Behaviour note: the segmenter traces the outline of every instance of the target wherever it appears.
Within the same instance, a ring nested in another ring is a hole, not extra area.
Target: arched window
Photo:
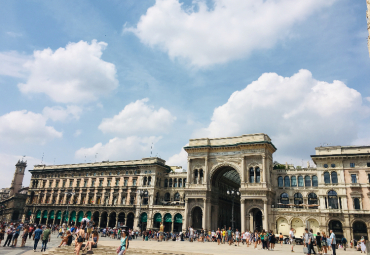
[[[329,172],[324,172],[324,183],[326,184],[330,184],[330,176]]]
[[[278,178],[278,187],[283,187],[283,179],[280,175]]]
[[[170,193],[165,193],[164,197],[164,201],[170,201]]]
[[[329,208],[334,209],[338,209],[338,200],[337,193],[333,190],[332,190],[328,192],[328,202]]]
[[[203,182],[203,170],[201,169],[199,170],[199,174],[200,182],[198,183],[202,184]]]
[[[313,177],[312,175],[312,186],[314,187],[318,187],[318,178],[315,174]]]
[[[178,187],[180,187],[181,189],[182,185],[182,179],[180,179],[182,178],[178,179]]]
[[[360,199],[358,198],[354,198],[353,201],[353,205],[355,210],[360,210],[361,209],[360,206]]]
[[[260,183],[260,171],[259,167],[256,167],[256,183]]]
[[[188,179],[184,178],[183,181],[183,187],[186,187],[186,180]]]
[[[143,180],[143,185],[146,186],[147,182],[147,177],[144,177]]]
[[[249,170],[250,174],[250,181],[249,179],[250,183],[254,183],[254,170],[252,166]]]
[[[332,184],[337,184],[338,182],[337,173],[336,172],[332,172],[331,174],[331,178]]]
[[[174,196],[174,201],[180,201],[180,194],[178,193],[177,192]]]
[[[197,184],[198,182],[198,171],[196,168],[194,171],[194,184]]]
[[[305,176],[305,186],[307,187],[311,187],[311,180],[310,176]]]
[[[171,177],[169,180],[169,187],[172,188],[172,182],[173,182]]]
[[[310,193],[308,196],[308,204],[310,205],[314,205],[318,204],[318,202],[317,195],[314,193]],[[309,209],[316,209],[319,207],[315,206],[310,206]]]
[[[176,189],[177,185],[177,179],[175,177],[174,182],[174,186]]]
[[[298,187],[303,187],[304,186],[303,177],[304,176],[298,176]]]
[[[151,177],[148,177],[148,186],[151,186]]]
[[[290,204],[289,203],[289,197],[287,193],[282,193],[280,196],[280,203],[284,205]]]
[[[290,187],[290,178],[287,176],[285,176],[284,179],[284,186],[286,187]]]
[[[292,187],[296,187],[297,185],[297,181],[296,176],[292,176],[291,179],[291,185]]]
[[[168,179],[165,179],[164,186],[166,189],[168,186]]]
[[[303,197],[301,193],[296,193],[294,196],[294,203],[295,205],[299,205],[303,204]]]

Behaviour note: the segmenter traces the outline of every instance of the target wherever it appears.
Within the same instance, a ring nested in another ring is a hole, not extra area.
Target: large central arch
[[[241,183],[241,179],[238,171],[235,167],[230,164],[224,164],[216,167],[211,173],[211,177],[210,181],[211,185],[211,223],[212,229],[223,228],[226,226],[227,229],[232,226],[232,211],[234,214],[234,228],[240,230],[241,225],[240,204],[240,195],[233,194],[228,194],[227,191],[230,190],[239,191]],[[232,206],[234,199],[234,209]]]

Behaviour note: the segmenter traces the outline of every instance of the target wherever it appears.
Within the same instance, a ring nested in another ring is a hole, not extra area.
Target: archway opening
[[[156,213],[154,216],[153,221],[153,227],[154,229],[158,229],[160,228],[160,224],[162,221],[162,217],[160,213]]]
[[[113,212],[109,215],[109,222],[108,226],[112,228],[116,227],[116,214],[117,213]]]
[[[132,212],[128,214],[127,219],[127,227],[131,229],[133,229],[134,225],[134,217],[135,217],[133,213]]]
[[[241,180],[239,174],[237,170],[230,166],[223,166],[216,170],[211,177],[211,186],[212,197],[217,197],[218,201],[212,203],[212,207],[215,211],[215,213],[211,213],[211,222],[217,223],[217,226],[213,225],[210,227],[215,228],[225,228],[234,227],[234,229],[241,229],[240,200],[240,196],[239,189],[241,184]]]
[[[147,213],[145,212],[143,212],[140,217],[140,225],[141,231],[145,231],[147,227]]]
[[[47,210],[44,210],[42,215],[41,224],[46,224],[47,218],[48,218],[48,214]]]
[[[55,225],[56,224],[58,225],[62,223],[61,221],[62,217],[62,212],[60,211],[58,211],[56,215]]]
[[[12,220],[14,221],[18,221],[19,217],[19,213],[20,214],[18,210],[15,210],[12,215]]]
[[[73,211],[71,212],[71,216],[70,216],[72,224],[76,224],[76,216],[77,218],[76,213],[77,212]]]
[[[277,229],[276,235],[280,235],[280,233],[283,235],[289,235],[290,227],[288,222],[287,219],[283,218],[279,218],[278,220],[277,218],[276,227],[276,231]]]
[[[94,223],[94,227],[98,226],[99,220],[99,212],[97,211],[93,213],[93,215],[92,219]]]
[[[103,212],[101,216],[100,227],[104,228],[107,227],[107,212]]]
[[[203,213],[201,208],[197,206],[198,207],[193,208],[192,215],[192,227],[197,230],[200,230],[202,227],[202,221]]]
[[[249,215],[250,213],[250,222],[251,230],[256,230],[260,232],[262,231],[263,227],[263,217],[262,212],[261,210],[257,208],[253,208],[252,210],[251,208]]]
[[[173,228],[174,232],[178,232],[182,231],[182,215],[180,214],[176,214],[174,217],[174,226]]]
[[[118,226],[120,227],[124,225],[125,225],[125,214],[126,213],[122,212],[120,214],[119,212],[118,219]]]
[[[305,226],[302,220],[298,218],[293,218],[291,222],[291,227],[294,228],[296,232],[295,231],[295,236],[301,238],[303,237],[303,233],[305,232]]]
[[[330,230],[334,230],[332,231],[334,232],[336,236],[337,242],[340,241],[341,241],[342,237],[343,237],[343,233],[342,224],[340,221],[336,220],[331,220],[329,223],[329,228],[328,233],[330,233]]]
[[[167,232],[171,232],[172,226],[172,217],[170,213],[166,213],[164,216],[164,231]]]
[[[353,238],[356,240],[360,240],[362,236],[367,240],[368,240],[368,236],[367,227],[365,223],[361,221],[355,221],[352,226],[353,232]]]
[[[319,224],[320,223],[316,220],[314,219],[311,219],[307,220],[307,227],[308,229],[312,229],[314,234],[315,234],[320,231]]]

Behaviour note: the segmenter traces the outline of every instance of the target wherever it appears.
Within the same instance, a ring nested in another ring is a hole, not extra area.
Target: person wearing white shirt
[[[293,248],[295,244],[295,234],[294,236],[295,231],[294,228],[291,228],[290,232],[289,233],[289,237],[291,244],[291,252],[294,252]]]
[[[336,255],[336,237],[333,231],[331,229],[330,231],[330,239],[333,252],[333,255]]]

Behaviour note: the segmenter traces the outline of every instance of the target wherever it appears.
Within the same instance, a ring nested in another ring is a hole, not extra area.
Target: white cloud
[[[76,43],[70,43],[64,48],[60,48],[53,52],[50,48],[34,52],[33,59],[28,61],[24,66],[26,70],[30,72],[27,82],[18,84],[20,91],[27,94],[36,93],[44,93],[50,97],[53,101],[64,103],[86,103],[96,100],[102,95],[106,95],[118,86],[118,81],[116,78],[116,69],[114,64],[101,60],[102,52],[108,45],[104,42],[98,42],[94,40],[90,43],[83,41]]]
[[[0,52],[0,75],[9,76],[18,78],[22,78],[26,77],[26,71],[23,66],[29,59],[29,56],[26,56],[14,51],[9,51],[11,52]]]
[[[348,87],[342,81],[335,81],[329,83],[313,79],[312,74],[307,70],[301,70],[291,77],[285,77],[279,76],[275,73],[263,73],[258,80],[253,82],[241,91],[234,92],[225,104],[216,108],[213,113],[212,119],[208,127],[195,132],[195,137],[221,137],[255,133],[266,133],[271,137],[273,142],[278,149],[277,155],[289,157],[306,158],[315,153],[313,148],[323,143],[329,143],[333,145],[348,145],[357,138],[361,120],[369,116],[370,111],[369,107],[363,105],[361,93]]]
[[[5,33],[8,35],[8,36],[16,38],[17,37],[21,37],[24,35],[22,33],[18,33],[9,31]]]
[[[182,148],[180,152],[179,153],[172,156],[166,161],[166,164],[170,166],[182,166],[184,170],[185,168],[187,171],[187,157],[188,155],[186,151]],[[186,146],[189,144],[185,145]]]
[[[68,119],[73,119],[78,120],[80,117],[82,113],[82,108],[78,106],[73,105],[69,105],[65,108],[60,106],[49,107],[45,107],[43,110],[43,115],[48,118],[49,118],[54,121],[65,121]]]
[[[150,106],[146,104],[149,100],[148,98],[144,98],[144,99],[136,101],[125,106],[123,110],[117,115],[112,118],[108,118],[104,119],[98,128],[104,133],[111,133],[119,135],[137,135],[142,134],[147,135],[160,134],[168,131],[172,124],[176,119],[168,110],[161,107],[156,111],[153,106]]]
[[[83,130],[76,130],[74,134],[74,137],[77,137],[81,135],[82,131]]]
[[[213,0],[213,8],[208,8],[204,0],[193,1],[192,6],[187,8],[178,0],[156,0],[155,5],[149,8],[146,14],[141,17],[136,28],[124,28],[124,31],[131,31],[145,44],[153,47],[157,46],[164,51],[172,58],[187,59],[192,65],[201,67],[219,63],[224,63],[231,60],[238,59],[248,56],[254,50],[271,48],[280,40],[288,37],[294,24],[305,19],[316,11],[331,5],[336,0],[307,0],[303,1],[287,0],[256,0],[252,1],[238,0]]]
[[[163,137],[150,136],[152,137],[143,137],[132,136],[125,138],[120,138],[116,137],[110,140],[107,144],[98,143],[92,147],[88,148],[82,148],[75,152],[75,158],[81,159],[88,158],[94,162],[96,153],[97,153],[97,161],[112,160],[125,160],[140,159],[144,157],[150,157],[151,145],[159,141]]]
[[[62,133],[57,131],[52,127],[46,125],[47,118],[41,114],[39,114],[24,110],[21,111],[14,111],[1,116],[0,117],[0,140],[11,143],[16,142],[26,143],[24,142],[43,144],[55,138],[62,138]]]
[[[31,175],[28,171],[29,169],[33,169],[33,165],[40,164],[41,160],[28,156],[24,158],[21,156],[2,153],[0,153],[0,167],[2,175],[2,178],[0,178],[0,187],[4,188],[6,187],[10,187],[13,177],[16,163],[23,158],[27,163],[25,174],[23,181],[23,186],[28,187],[30,183]]]

